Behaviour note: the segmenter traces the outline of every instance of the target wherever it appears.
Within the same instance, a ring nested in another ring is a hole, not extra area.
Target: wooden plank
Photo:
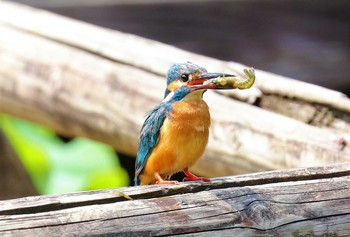
[[[174,194],[174,191],[179,193],[194,192],[199,192],[205,190],[210,186],[210,189],[219,189],[229,187],[239,187],[261,185],[272,183],[288,182],[302,180],[314,180],[346,176],[350,175],[350,162],[321,167],[302,168],[279,171],[272,171],[233,176],[217,178],[213,179],[209,185],[198,183],[182,183],[176,186],[160,185],[141,186],[130,188],[120,188],[117,190],[135,199],[143,199],[153,197],[161,197]],[[30,212],[33,209],[47,210],[61,208],[65,206],[107,203],[119,201],[125,201],[125,198],[118,195],[112,190],[98,190],[94,191],[66,194],[28,197],[20,199],[14,199],[0,202],[0,215],[5,214],[21,214]]]
[[[178,185],[154,185],[68,194],[16,199],[0,202],[0,236],[91,236],[95,235],[128,236],[198,235],[205,236],[221,235],[240,236],[303,236],[312,234],[322,236],[346,236],[350,234],[350,163],[345,163],[332,166],[269,172],[242,176],[214,179],[212,184],[191,182]],[[134,200],[128,200],[119,196],[121,192],[131,196]]]
[[[225,62],[177,49],[173,47],[131,35],[104,29],[39,10],[0,0],[0,89],[1,101],[0,112],[17,116],[49,126],[58,132],[70,136],[83,136],[102,141],[115,147],[118,152],[134,156],[137,150],[137,136],[146,114],[150,109],[161,101],[165,84],[164,79],[166,71],[173,62],[190,60],[206,67],[212,71],[241,72],[244,65],[231,62]],[[350,100],[341,93],[257,70],[256,86],[246,98],[253,98],[251,104],[258,100],[265,101],[266,95],[289,98],[287,102],[301,101],[314,108],[315,104],[328,110],[331,115],[331,124],[317,123],[311,125],[307,122],[320,114],[313,111],[306,115],[306,120],[299,121],[234,100],[210,91],[205,96],[212,114],[212,124],[208,148],[203,158],[193,168],[194,172],[209,177],[276,169],[322,165],[350,161],[349,132]],[[307,111],[296,106],[292,111]]]

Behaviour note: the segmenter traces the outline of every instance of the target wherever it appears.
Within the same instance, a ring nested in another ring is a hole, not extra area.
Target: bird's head
[[[216,89],[211,87],[206,87],[202,84],[207,80],[217,78],[225,76],[234,76],[230,75],[221,73],[208,73],[206,69],[200,66],[190,62],[185,63],[181,63],[173,64],[169,70],[167,74],[167,87],[165,93],[164,98],[167,97],[170,92],[174,92],[179,88],[183,86],[192,87],[197,87],[203,89]]]

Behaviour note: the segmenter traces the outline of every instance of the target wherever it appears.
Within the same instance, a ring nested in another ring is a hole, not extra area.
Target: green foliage
[[[27,170],[38,190],[42,194],[62,193],[105,188],[124,186],[128,185],[129,179],[127,172],[121,167],[114,151],[110,146],[83,138],[76,138],[65,144],[53,131],[41,126],[6,116],[1,116],[0,119],[2,128]]]

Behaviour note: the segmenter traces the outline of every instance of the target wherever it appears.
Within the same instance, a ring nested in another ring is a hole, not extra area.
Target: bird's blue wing
[[[160,136],[160,130],[163,123],[166,117],[168,109],[166,105],[162,103],[151,111],[147,117],[144,123],[139,136],[139,143],[138,152],[135,165],[135,177],[134,182],[135,186],[140,184],[140,174],[142,174],[143,170],[148,158],[155,147],[158,144]]]
[[[140,184],[140,174],[142,174],[145,165],[149,157],[153,150],[157,145],[159,141],[160,137],[160,130],[163,124],[163,123],[169,112],[171,112],[173,103],[179,101],[192,91],[192,89],[188,87],[181,87],[175,91],[175,92],[168,100],[164,100],[161,104],[154,108],[147,117],[144,123],[140,133],[139,140],[139,145],[138,152],[135,165],[135,177],[134,182],[135,186]]]

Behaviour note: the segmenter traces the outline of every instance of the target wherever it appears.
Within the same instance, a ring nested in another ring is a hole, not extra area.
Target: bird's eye
[[[183,82],[187,82],[189,79],[189,74],[183,74],[181,75],[181,79]]]

